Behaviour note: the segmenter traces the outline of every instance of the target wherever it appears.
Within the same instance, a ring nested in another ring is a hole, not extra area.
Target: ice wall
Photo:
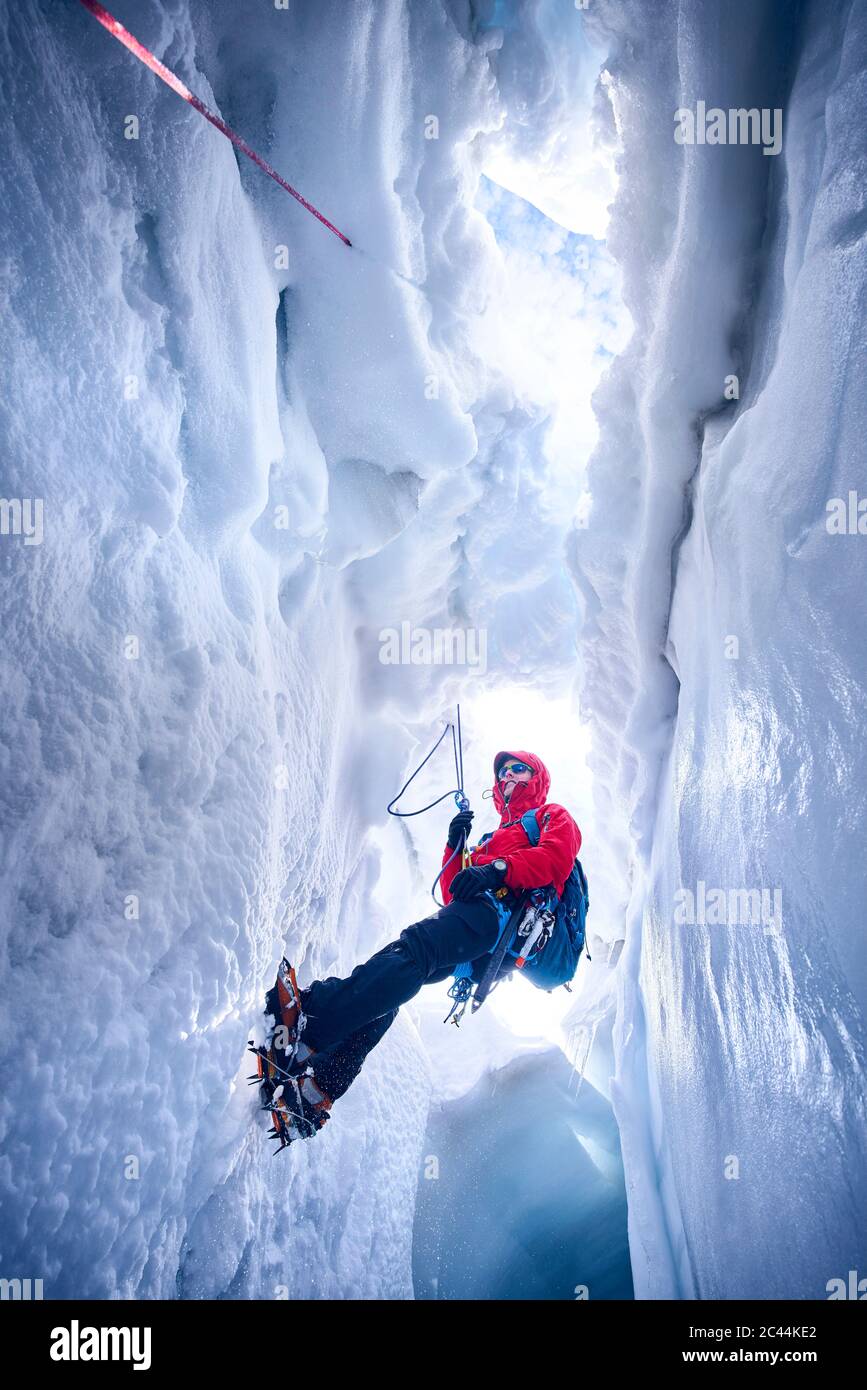
[[[478,347],[474,324],[503,282],[492,231],[474,205],[482,163],[479,137],[500,131],[505,115],[494,62],[504,29],[484,26],[470,5],[375,0],[331,7],[305,0],[240,15],[236,0],[115,0],[115,14],[352,238],[351,252],[251,165],[75,5],[0,7],[0,55],[4,84],[2,497],[43,502],[42,543],[4,533],[0,553],[4,590],[2,853],[2,1275],[43,1279],[46,1297],[409,1296],[412,1210],[429,1093],[428,1062],[411,1023],[399,1020],[317,1143],[272,1160],[245,1085],[244,1042],[284,948],[307,977],[347,969],[395,932],[370,903],[380,863],[364,836],[400,783],[408,758],[465,677],[445,669],[383,668],[377,635],[386,623],[487,623],[513,630],[522,588],[544,597],[546,617],[519,654],[524,669],[568,682],[574,657],[575,601],[568,575],[527,560],[559,544],[568,522],[545,497],[544,415]],[[518,535],[506,608],[500,607],[502,538]]]
[[[609,243],[621,262],[636,336],[596,394],[602,438],[589,472],[594,504],[573,565],[585,605],[583,706],[594,718],[596,780],[613,834],[634,850],[615,1048],[614,1101],[622,1138],[630,1207],[630,1242],[637,1297],[825,1298],[827,1282],[865,1261],[864,1005],[865,1001],[864,725],[867,660],[860,600],[865,584],[864,536],[828,534],[826,503],[865,489],[864,221],[867,9],[861,4],[661,4],[594,4],[592,20],[609,42],[608,81],[623,152]],[[678,145],[673,112],[701,101],[709,107],[783,109],[782,153],[766,156],[759,145]],[[709,889],[781,892],[782,922],[744,920],[733,910],[717,923],[691,925],[674,915],[701,882]],[[725,393],[729,376],[738,378],[739,397]]]
[[[275,1172],[244,1086],[244,1041],[285,938],[299,958],[351,953],[375,926],[358,914],[356,893],[369,877],[355,805],[341,792],[346,744],[364,725],[352,697],[353,625],[340,574],[312,556],[306,538],[326,532],[328,461],[300,393],[292,392],[273,245],[241,183],[232,148],[76,8],[21,4],[2,11],[5,126],[3,496],[44,498],[44,542],[30,547],[4,536],[3,803],[3,1274],[43,1277],[47,1297],[302,1293],[312,1282],[386,1296],[407,1296],[408,1239],[393,1218],[413,1200],[399,1144],[390,1149],[350,1216],[335,1199],[399,1107],[410,1148],[423,1123],[426,1066],[411,1036],[393,1049],[393,1086],[318,1158],[317,1180],[331,1196],[333,1222],[307,1222],[296,1250],[270,1237],[299,1205],[307,1153]],[[213,104],[216,98],[197,64],[206,31],[215,53],[234,26],[231,6],[119,4],[118,14]],[[250,134],[259,135],[279,74],[263,70]],[[343,247],[325,232],[316,247],[322,277],[337,276]],[[354,53],[352,27],[333,57],[337,83]],[[242,55],[220,67],[226,83],[249,81]],[[294,246],[301,213],[286,199],[284,238]],[[290,530],[275,529],[276,505],[286,506]],[[125,139],[130,114],[139,121],[138,139]],[[337,1252],[324,1272],[326,1240]]]

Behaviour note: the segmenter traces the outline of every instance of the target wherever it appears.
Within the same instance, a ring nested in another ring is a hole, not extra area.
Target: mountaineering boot
[[[269,1102],[262,1107],[270,1112],[273,1122],[273,1127],[268,1136],[279,1140],[278,1148],[274,1152],[279,1152],[296,1139],[312,1137],[328,1121],[332,1100],[316,1083],[311,1073],[297,1078],[293,1078],[276,1087]]]
[[[293,967],[284,956],[280,964],[274,986],[266,993],[264,1011],[269,1023],[263,1045],[257,1047],[251,1041],[250,1049],[257,1058],[257,1076],[251,1077],[251,1083],[259,1082],[263,1103],[270,1101],[276,1088],[282,1083],[300,1074],[308,1063],[312,1050],[299,1039],[305,1021],[301,1000],[301,995]]]
[[[262,1108],[271,1115],[273,1124],[272,1136],[280,1141],[278,1151],[295,1139],[310,1137],[327,1121],[332,1099],[314,1078],[311,1065],[315,1051],[300,1039],[305,1022],[301,994],[292,965],[283,957],[273,988],[266,993],[264,1012],[269,1020],[265,1043],[261,1046],[249,1045],[257,1060],[257,1074],[250,1078],[251,1084],[258,1084]]]

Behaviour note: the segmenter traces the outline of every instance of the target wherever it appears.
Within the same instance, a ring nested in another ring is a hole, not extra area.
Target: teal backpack
[[[548,991],[570,982],[575,974],[582,951],[586,946],[586,920],[589,907],[589,895],[587,879],[580,861],[577,857],[555,908],[555,923],[550,937],[542,950],[532,954],[521,971],[537,987]],[[537,810],[530,810],[521,817],[521,824],[532,846],[538,845],[541,835]]]
[[[568,985],[576,971],[582,951],[586,949],[586,920],[589,909],[589,895],[587,879],[580,861],[577,857],[559,899],[551,903],[555,918],[550,937],[541,949],[534,952],[522,967],[522,973],[537,987],[549,992],[560,985]],[[525,812],[519,822],[533,847],[539,844],[541,834],[537,809]],[[521,955],[520,948],[509,948],[508,954],[515,959]],[[480,845],[492,836],[488,833],[480,838]],[[470,969],[469,965],[461,968],[463,973],[469,973]],[[592,960],[588,949],[587,959]]]

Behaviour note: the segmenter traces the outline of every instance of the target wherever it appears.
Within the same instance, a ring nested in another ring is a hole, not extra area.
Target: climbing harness
[[[173,90],[203,116],[259,167],[340,239],[346,246],[351,247],[352,243],[349,239],[293,187],[218,116],[214,113],[169,69],[96,0],[80,0],[81,4],[97,19],[100,24]]]
[[[500,920],[499,934],[493,946],[488,966],[473,995],[472,962],[461,962],[456,965],[454,973],[454,983],[449,987],[448,995],[454,1002],[443,1023],[451,1022],[459,1026],[468,1005],[472,999],[471,1013],[475,1013],[499,981],[501,967],[506,954],[513,942],[526,906],[526,895],[522,895],[510,913],[500,902],[495,902]]]

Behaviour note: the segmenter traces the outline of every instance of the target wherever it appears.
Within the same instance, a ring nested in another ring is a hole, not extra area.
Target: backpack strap
[[[540,843],[541,834],[538,819],[538,808],[523,813],[520,822],[531,845],[535,847]],[[589,906],[589,895],[587,878],[580,860],[575,858],[573,871],[576,875],[584,901],[584,910],[585,922]],[[586,945],[586,927],[582,927],[581,938],[581,944],[587,956],[588,961],[592,959]]]
[[[575,863],[575,870],[578,876],[581,888],[585,901],[586,909],[589,910],[589,889],[586,875],[580,860],[576,858]]]
[[[520,822],[530,842],[531,846],[535,847],[539,844],[540,838],[540,832],[537,809],[526,811],[522,816]]]
[[[540,807],[526,812],[520,817],[520,823],[525,832],[532,847],[536,847],[540,843],[541,833],[538,817]],[[549,903],[557,903],[559,900],[551,885]]]

